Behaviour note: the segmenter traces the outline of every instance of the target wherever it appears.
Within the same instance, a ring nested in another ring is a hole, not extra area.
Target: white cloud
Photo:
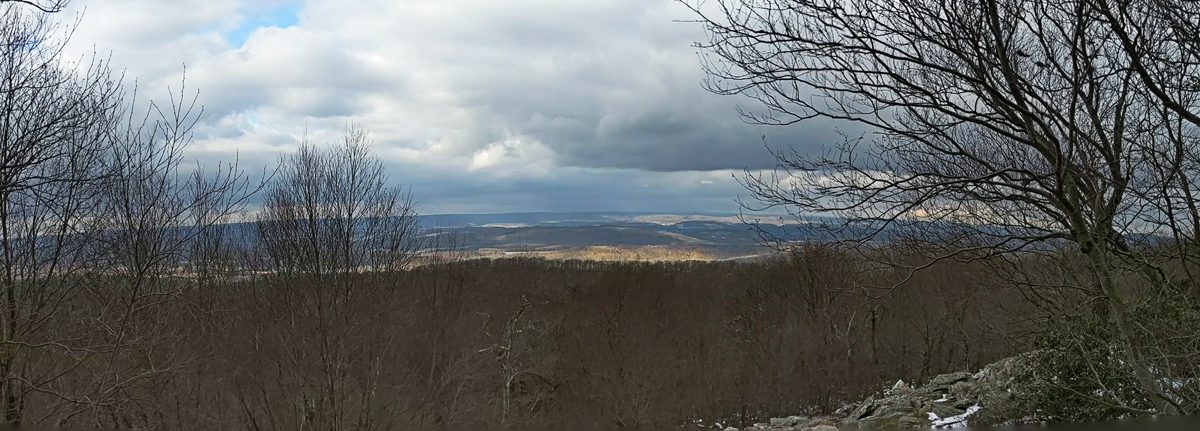
[[[74,0],[73,11],[87,10],[73,42],[73,55],[112,50],[114,64],[139,78],[139,85],[153,94],[180,82],[186,64],[188,87],[198,89],[207,114],[199,128],[193,152],[206,160],[234,154],[268,162],[276,152],[289,150],[306,131],[316,142],[332,141],[345,122],[354,121],[371,130],[381,156],[392,163],[398,181],[477,187],[484,182],[539,180],[542,188],[570,189],[603,169],[614,169],[623,177],[646,179],[625,190],[723,191],[731,203],[736,189],[727,169],[760,168],[772,165],[758,138],[766,132],[774,145],[820,145],[830,129],[820,126],[765,130],[744,125],[734,112],[735,100],[709,94],[700,89],[702,74],[691,43],[704,36],[695,24],[675,22],[689,17],[683,7],[670,0],[312,0],[300,3],[289,0]],[[294,21],[275,23],[263,15],[295,3]],[[593,188],[614,188],[620,185],[592,184]],[[529,187],[527,193],[550,193]]]
[[[540,142],[526,137],[518,137],[514,136],[488,146],[474,153],[467,170],[472,172],[486,170],[498,176],[537,176],[546,175],[553,167],[550,162],[553,156],[551,151]]]

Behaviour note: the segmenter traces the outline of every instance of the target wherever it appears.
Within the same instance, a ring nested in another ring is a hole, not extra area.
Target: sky
[[[386,163],[392,182],[411,189],[422,214],[559,211],[737,212],[737,197],[747,195],[733,178],[745,170],[770,169],[774,163],[764,146],[812,149],[832,142],[834,129],[811,124],[783,128],[748,125],[736,113],[738,105],[754,109],[753,101],[705,92],[699,54],[693,44],[706,36],[685,7],[671,0],[74,0],[62,17],[80,21],[69,46],[71,55],[111,57],[113,65],[134,79],[141,94],[160,99],[184,82],[206,108],[188,154],[204,164],[237,159],[242,166],[263,166],[294,150],[305,133],[317,142],[332,142],[349,121],[370,129],[377,154]]]

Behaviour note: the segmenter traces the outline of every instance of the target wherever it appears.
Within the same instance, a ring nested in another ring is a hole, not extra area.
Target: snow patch
[[[486,228],[503,228],[510,229],[530,227],[530,224],[520,223],[489,223],[480,226]]]
[[[933,428],[962,428],[967,426],[967,419],[972,415],[976,413],[983,408],[977,404],[968,408],[965,413],[958,415],[942,418],[932,412],[928,412],[928,418],[930,421]]]

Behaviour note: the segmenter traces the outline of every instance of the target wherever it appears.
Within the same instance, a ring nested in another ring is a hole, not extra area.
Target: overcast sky
[[[243,164],[263,164],[294,148],[306,129],[317,141],[330,141],[348,120],[367,126],[396,183],[411,187],[423,213],[550,211],[734,211],[740,190],[732,174],[772,166],[761,137],[773,146],[816,147],[829,142],[831,131],[814,126],[767,128],[744,125],[734,108],[752,102],[705,93],[694,42],[705,36],[697,24],[677,22],[690,17],[684,7],[667,0],[75,0],[63,18],[83,17],[71,44],[74,56],[97,51],[137,80],[143,94],[163,95],[168,87],[178,87],[186,65],[187,87],[198,91],[206,110],[190,154],[203,161],[239,158]]]

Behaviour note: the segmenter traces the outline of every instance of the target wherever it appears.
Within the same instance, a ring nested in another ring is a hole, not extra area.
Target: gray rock
[[[816,417],[818,418],[813,418],[803,424],[802,428],[807,429],[816,428],[822,426],[830,426],[836,428],[837,422],[835,418],[827,417]]]
[[[905,415],[898,412],[886,412],[864,418],[848,423],[849,425],[853,425],[862,430],[893,430],[900,429],[899,424],[901,420]]]
[[[846,417],[850,419],[860,419],[868,417],[874,414],[879,407],[873,396],[858,404],[858,406]]]
[[[800,425],[808,421],[808,418],[801,416],[791,416],[784,418],[770,418],[770,425],[773,427],[792,427]]]
[[[1014,386],[1029,379],[1021,374],[1029,369],[1029,358],[1038,352],[1034,352],[1009,358],[990,364],[975,374],[964,372],[949,373],[936,376],[923,386],[912,386],[901,380],[890,387],[859,402],[847,404],[836,410],[832,416],[809,418],[800,415],[770,419],[768,423],[757,423],[743,430],[804,431],[836,431],[839,425],[849,429],[884,430],[929,429],[933,418],[951,418],[970,413],[970,420],[985,424],[993,424],[1011,420],[1018,404],[1012,401],[1023,390]]]
[[[924,385],[914,387],[900,381],[886,390],[874,395],[859,403],[848,404],[837,410],[834,415],[838,424],[854,429],[873,430],[927,429],[931,426],[930,413],[940,418],[955,417],[971,412],[970,421],[978,420],[982,423],[998,423],[1012,419],[1012,415],[1018,414],[1014,395],[1023,392],[1018,383],[1029,380],[1022,377],[1022,373],[1027,373],[1029,358],[1037,352],[1009,358],[990,364],[975,374],[964,372],[949,373],[936,376]]]
[[[832,413],[834,417],[843,418],[850,416],[853,413],[860,407],[862,403],[851,403],[844,405]]]
[[[932,378],[929,383],[924,386],[927,388],[931,387],[938,388],[944,387],[948,389],[952,385],[956,383],[965,381],[973,378],[973,374],[966,372],[957,372],[953,373],[943,374]]]
[[[947,417],[956,416],[965,413],[965,408],[960,410],[957,406],[938,403],[934,403],[929,410],[931,412],[941,417]]]
[[[925,428],[930,426],[930,422],[927,417],[903,416],[897,422],[897,429],[910,429]]]

